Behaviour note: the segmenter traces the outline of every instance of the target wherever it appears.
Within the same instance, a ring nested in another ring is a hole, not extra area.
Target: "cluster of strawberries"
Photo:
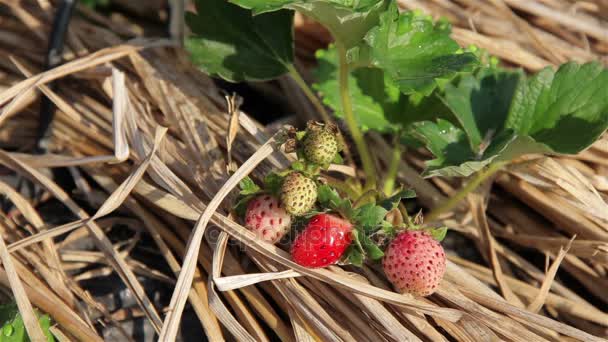
[[[387,277],[397,289],[426,297],[435,291],[444,274],[446,265],[445,254],[441,245],[430,231],[413,224],[396,226],[385,220],[388,210],[369,202],[365,207],[366,212],[374,213],[372,217],[383,216],[371,226],[369,218],[348,199],[342,199],[338,192],[323,183],[319,173],[333,163],[340,161],[341,141],[337,127],[331,124],[322,124],[310,122],[305,132],[297,132],[285,143],[286,149],[297,152],[298,159],[289,170],[274,175],[267,189],[262,190],[256,186],[253,191],[241,192],[247,195],[240,203],[244,208],[244,225],[268,243],[278,243],[291,229],[295,220],[306,220],[305,227],[291,243],[291,254],[294,261],[302,266],[314,268],[329,266],[340,261],[357,264],[353,255],[366,255],[365,243],[373,245],[374,254],[381,258],[384,271]],[[321,199],[320,192],[329,188],[333,199]],[[393,205],[393,213],[402,197],[395,197]]]

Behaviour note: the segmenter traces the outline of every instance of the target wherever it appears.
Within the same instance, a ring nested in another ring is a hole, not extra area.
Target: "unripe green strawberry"
[[[300,216],[305,214],[313,208],[317,198],[317,186],[314,180],[311,179],[298,172],[292,172],[285,177],[282,185],[280,199],[286,211],[290,214],[296,216]]]
[[[383,261],[383,268],[386,275],[393,285],[400,290],[422,296],[427,296],[435,292],[445,272],[446,266],[446,259],[444,251],[440,243],[434,239],[431,235],[423,231],[407,231],[399,234],[390,244],[386,251]]]
[[[304,155],[308,161],[318,165],[327,165],[333,161],[339,150],[339,143],[336,132],[326,127],[316,127],[314,128],[309,128],[303,140],[303,149]]]

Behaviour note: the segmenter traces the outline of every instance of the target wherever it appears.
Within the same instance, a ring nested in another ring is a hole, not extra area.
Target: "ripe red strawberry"
[[[395,287],[402,291],[408,292],[422,296],[427,296],[431,294],[435,291],[443,276],[446,268],[446,260],[444,251],[440,243],[434,239],[431,235],[423,231],[407,231],[399,234],[390,244],[386,251],[383,261],[383,268],[387,277]]]
[[[289,231],[291,223],[291,217],[281,205],[278,199],[270,195],[261,195],[249,201],[245,216],[245,226],[256,233],[259,237],[268,242],[272,243],[276,243]]]
[[[318,214],[311,219],[304,230],[295,240],[292,246],[291,252],[293,260],[300,265],[313,268],[324,267],[333,264],[339,260],[351,242],[351,236],[352,224],[348,221],[334,215],[328,214]]]

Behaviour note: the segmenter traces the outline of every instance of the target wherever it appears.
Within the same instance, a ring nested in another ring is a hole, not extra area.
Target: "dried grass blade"
[[[155,241],[170,267],[177,277],[181,266],[171,251],[168,245],[169,244],[176,249],[178,253],[183,253],[184,246],[163,223],[151,214],[132,198],[127,198],[125,202],[125,206],[141,219]],[[223,338],[223,334],[215,316],[210,310],[208,306],[207,293],[206,288],[203,284],[205,281],[204,276],[197,271],[194,278],[201,280],[195,283],[194,288],[190,292],[189,298],[194,310],[202,324],[210,341],[221,341]],[[100,185],[110,192],[114,192],[118,187],[111,178],[105,174],[101,174],[103,170],[87,170],[95,180]],[[171,238],[166,238],[168,233]]]
[[[233,290],[252,285],[261,282],[289,278],[298,277],[302,274],[292,270],[285,270],[287,271],[263,273],[248,274],[215,278],[214,279],[215,284],[220,291],[224,291]]]
[[[63,234],[87,224],[109,214],[121,206],[124,201],[143,176],[149,165],[161,141],[167,130],[166,128],[159,128],[157,132],[157,141],[151,153],[144,160],[106,200],[92,217],[71,222],[28,237],[14,243],[9,246],[9,251],[14,251],[45,239]]]
[[[565,248],[560,248],[557,256],[547,272],[545,279],[543,282],[539,292],[537,296],[531,304],[527,307],[529,311],[537,313],[541,309],[544,304],[558,269],[562,261],[566,255],[570,248],[576,236],[574,236],[568,243]]]
[[[212,271],[208,279],[208,289],[210,306],[216,314],[218,318],[231,333],[240,341],[256,341],[243,326],[239,323],[225,306],[216,292],[213,284],[215,277],[221,276],[221,270],[223,262],[223,256],[225,253],[229,236],[225,233],[221,232],[215,245],[212,263]]]
[[[33,235],[31,235],[25,238],[10,244],[8,247],[9,252],[13,253],[14,252],[31,245],[45,240],[51,238],[61,235],[83,226],[86,225],[89,219],[81,219],[53,228],[49,229]]]
[[[187,250],[179,277],[169,307],[170,310],[165,319],[159,339],[161,341],[173,341],[176,337],[182,312],[184,308],[187,293],[191,286],[200,246],[207,224],[223,200],[238,183],[261,162],[275,150],[272,146],[275,142],[274,138],[271,138],[238,169],[228,180],[211,201],[199,219],[194,228],[187,246]]]
[[[16,302],[20,313],[23,319],[24,324],[29,337],[36,342],[43,342],[47,340],[40,326],[35,312],[30,302],[12,261],[12,257],[9,253],[3,238],[0,238],[0,260],[1,260],[5,270]]]
[[[496,311],[517,317],[524,320],[529,323],[535,324],[555,331],[564,335],[578,339],[582,341],[595,342],[605,342],[605,340],[601,338],[592,335],[568,325],[551,319],[508,304],[503,301],[491,298],[472,290],[460,287],[460,291],[468,297],[474,300],[482,305],[490,308]]]
[[[140,40],[127,44],[104,49],[90,55],[78,59],[37,75],[28,78],[14,85],[10,88],[0,94],[0,106],[10,100],[10,102],[3,107],[0,113],[0,124],[13,113],[22,99],[37,87],[69,74],[73,73],[117,59],[121,58],[140,49],[156,46],[163,46],[170,45],[165,40],[143,41]]]
[[[239,126],[239,110],[241,99],[236,96],[238,95],[234,94],[231,96],[225,96],[228,107],[228,113],[230,117],[228,125],[228,130],[226,135],[227,163],[227,172],[232,172],[232,146],[235,139],[238,133]]]
[[[68,302],[73,304],[74,298],[72,294],[67,288],[65,283],[66,277],[61,267],[61,263],[55,246],[52,240],[44,238],[42,248],[47,260],[45,260],[49,267],[49,274],[52,276],[45,278],[58,294],[60,294]],[[0,194],[4,194],[15,206],[28,221],[35,227],[36,231],[40,234],[45,232],[44,224],[41,218],[29,202],[19,193],[14,189],[0,180]]]
[[[134,294],[136,299],[146,313],[153,326],[159,330],[162,322],[152,303],[146,295],[142,287],[131,270],[120,255],[114,250],[112,244],[99,227],[94,222],[90,221],[87,225],[97,245],[108,257],[112,262],[114,268]],[[87,214],[74,202],[70,198],[63,190],[41,173],[9,155],[3,151],[0,151],[0,162],[9,167],[24,174],[35,181],[39,183],[60,200],[74,213],[82,218],[89,218]],[[157,147],[164,134],[164,129],[158,129],[156,133],[155,143]],[[125,196],[129,194],[119,194],[118,196]],[[113,206],[108,204],[105,208]]]
[[[377,320],[396,341],[421,341],[418,337],[397,320],[393,314],[383,305],[377,300],[358,294],[352,295],[354,300],[358,300],[364,307],[368,309],[369,314]],[[361,282],[368,282],[367,279],[357,274],[347,274],[342,268],[333,266],[330,269],[334,272],[341,274],[346,274],[350,276],[358,278]]]
[[[117,163],[127,160],[129,156],[129,148],[126,136],[125,118],[127,109],[127,104],[128,94],[125,83],[125,74],[114,67],[112,71],[113,109],[113,118],[112,122],[113,128],[114,156]]]
[[[518,297],[513,292],[508,285],[503,276],[502,269],[496,252],[495,241],[491,234],[485,211],[484,199],[481,195],[474,193],[469,196],[468,198],[473,216],[480,231],[481,240],[487,249],[487,254],[490,261],[495,279],[503,295],[508,302],[521,307],[525,306]]]
[[[288,312],[295,336],[297,342],[314,342],[319,340],[318,338],[316,339],[309,333],[304,322],[300,318],[294,310],[290,308]]]

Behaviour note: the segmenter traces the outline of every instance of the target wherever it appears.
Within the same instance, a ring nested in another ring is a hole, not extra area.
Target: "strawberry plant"
[[[463,49],[450,38],[450,25],[445,21],[435,21],[418,11],[400,12],[394,0],[345,1],[341,0],[206,0],[198,0],[197,14],[189,13],[187,19],[193,34],[186,43],[194,61],[205,73],[234,82],[268,80],[287,74],[298,84],[325,120],[325,124],[311,123],[304,132],[290,131],[285,146],[286,152],[296,152],[298,159],[288,169],[269,174],[261,188],[248,178],[241,183],[241,198],[236,207],[238,213],[245,209],[245,225],[258,233],[263,222],[262,238],[272,243],[288,229],[280,224],[310,219],[291,247],[294,261],[309,267],[323,267],[340,261],[354,265],[382,260],[387,277],[398,289],[422,295],[433,293],[445,270],[445,255],[438,241],[445,235],[445,228],[424,227],[419,216],[412,220],[401,204],[402,199],[414,197],[413,191],[396,189],[396,177],[404,145],[413,141],[426,147],[434,156],[428,163],[423,176],[471,177],[470,181],[454,196],[425,216],[429,222],[451,209],[478,185],[517,157],[530,153],[571,154],[580,152],[594,142],[608,127],[608,72],[599,63],[565,64],[555,71],[550,67],[528,77],[521,71],[506,70],[497,66],[497,60],[474,47]],[[315,19],[328,30],[335,40],[332,45],[316,54],[318,66],[314,73],[316,82],[311,89],[294,67],[293,10]],[[324,104],[345,121],[357,151],[365,177],[339,180],[324,176],[323,172],[330,163],[340,163],[341,137],[327,115]],[[394,147],[388,171],[380,173],[363,135],[370,130],[393,136]]]

